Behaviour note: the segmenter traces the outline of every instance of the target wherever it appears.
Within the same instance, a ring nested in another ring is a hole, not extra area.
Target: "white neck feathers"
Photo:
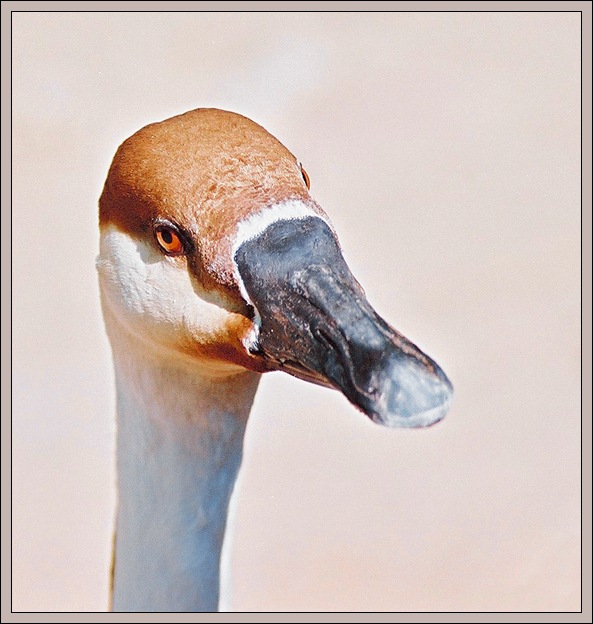
[[[197,366],[189,368],[186,362],[159,358],[133,340],[111,335],[116,373],[118,438],[117,447],[118,490],[113,607],[114,611],[214,611],[218,609],[220,558],[230,497],[241,462],[244,431],[259,378],[258,374],[246,372],[230,376],[213,377]]]

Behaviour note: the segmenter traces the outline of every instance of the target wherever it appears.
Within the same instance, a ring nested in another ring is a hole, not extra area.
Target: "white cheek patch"
[[[256,348],[261,324],[261,318],[257,309],[253,304],[245,287],[235,260],[235,255],[239,247],[244,243],[258,236],[274,223],[285,220],[289,221],[303,219],[311,217],[316,217],[322,220],[333,230],[332,225],[323,216],[316,212],[306,203],[300,200],[292,199],[264,208],[259,212],[250,216],[238,224],[232,248],[232,257],[234,272],[241,294],[245,301],[253,307],[255,315],[253,322],[254,326],[243,341],[244,346],[249,350]]]
[[[190,273],[172,258],[164,257],[150,241],[145,241],[131,236],[112,226],[102,228],[97,266],[102,291],[112,313],[134,333],[141,338],[169,346],[189,340],[207,344],[212,341],[228,319],[229,312],[212,301],[208,301],[197,295]]]

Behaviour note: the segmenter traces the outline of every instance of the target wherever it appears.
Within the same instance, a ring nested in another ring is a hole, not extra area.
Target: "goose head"
[[[434,424],[445,415],[452,397],[452,385],[436,363],[376,314],[345,261],[335,232],[326,214],[310,195],[308,177],[296,157],[262,127],[241,115],[214,109],[198,109],[142,129],[121,144],[113,160],[100,201],[101,240],[98,267],[104,311],[108,324],[133,337],[158,357],[169,357],[213,375],[232,375],[246,370],[261,373],[278,369],[308,381],[338,389],[373,421],[393,427],[416,427]]]

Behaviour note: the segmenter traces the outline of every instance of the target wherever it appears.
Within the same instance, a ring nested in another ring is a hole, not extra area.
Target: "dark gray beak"
[[[437,422],[445,416],[452,399],[452,385],[440,367],[417,347],[387,324],[370,306],[362,289],[349,270],[333,232],[322,219],[314,217],[275,222],[254,238],[243,243],[236,252],[235,260],[246,291],[254,307],[260,334],[251,351],[267,360],[272,368],[282,370],[303,379],[338,389],[375,422],[394,427],[423,427]]]

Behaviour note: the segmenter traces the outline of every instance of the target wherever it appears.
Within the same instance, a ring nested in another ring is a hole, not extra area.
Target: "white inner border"
[[[326,218],[314,211],[311,207],[301,200],[290,199],[283,202],[264,208],[259,212],[250,216],[238,224],[232,248],[232,259],[235,276],[242,296],[246,302],[253,306],[255,313],[254,328],[242,342],[249,351],[249,347],[256,344],[261,324],[261,318],[257,309],[251,300],[246,290],[235,260],[235,255],[239,247],[244,243],[258,236],[271,225],[279,221],[287,221],[298,220],[310,217],[316,217],[325,222],[333,232],[333,228]]]

